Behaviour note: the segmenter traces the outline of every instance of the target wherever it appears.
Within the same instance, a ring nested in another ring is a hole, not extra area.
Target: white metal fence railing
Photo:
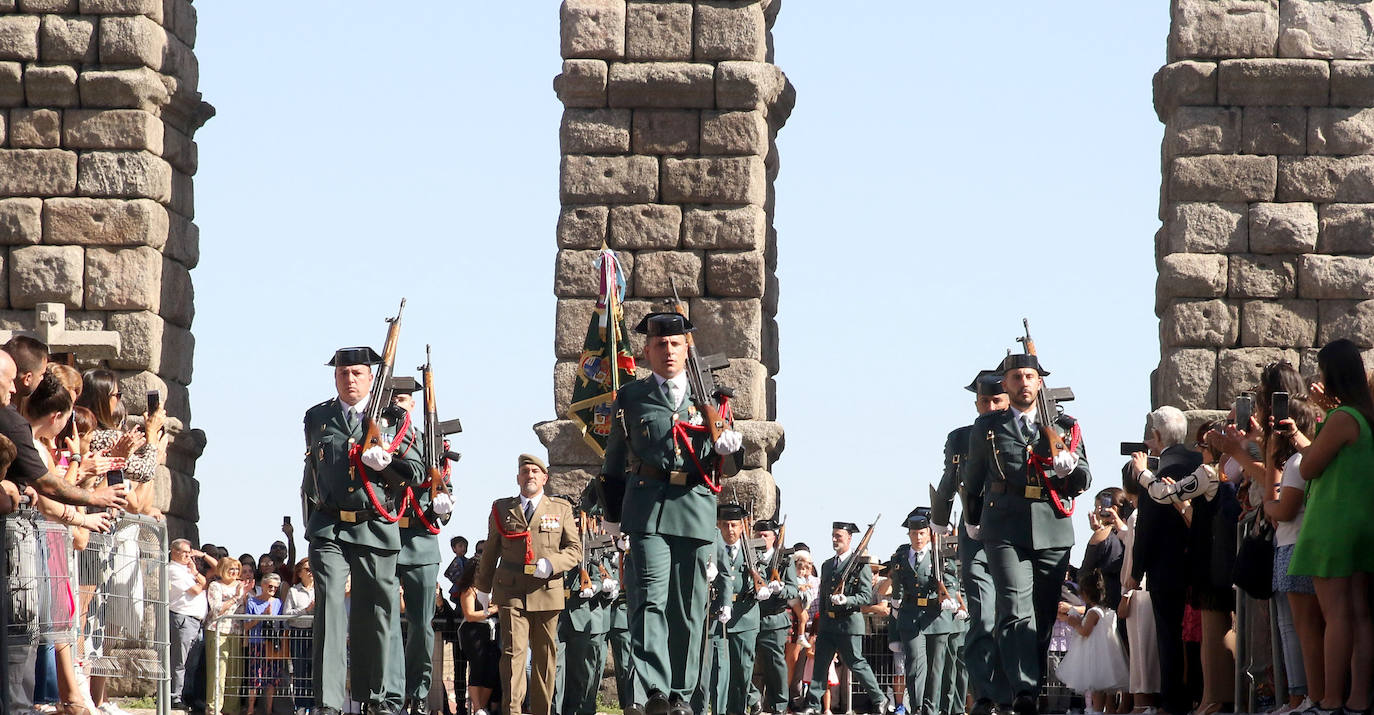
[[[159,715],[169,713],[170,664],[167,565],[168,542],[165,524],[147,516],[123,514],[110,534],[92,534],[84,550],[74,550],[69,527],[45,519],[30,507],[4,517],[4,649],[31,647],[39,644],[72,645],[86,675],[139,680],[155,683]]]
[[[299,702],[313,698],[312,669],[312,633],[309,616],[255,615],[239,613],[223,616],[208,628],[206,634],[207,695],[213,699],[212,704],[245,698],[247,712],[255,709],[257,699],[262,699],[265,708],[267,701],[282,698]]]

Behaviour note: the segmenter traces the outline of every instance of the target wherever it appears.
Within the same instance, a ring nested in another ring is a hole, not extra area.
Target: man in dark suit
[[[1189,712],[1190,700],[1184,680],[1184,646],[1182,638],[1182,622],[1187,592],[1187,569],[1183,568],[1188,544],[1188,527],[1168,487],[1191,474],[1202,462],[1201,454],[1186,447],[1187,419],[1179,409],[1165,406],[1150,413],[1146,444],[1160,460],[1155,470],[1148,469],[1147,455],[1136,453],[1128,467],[1132,477],[1144,487],[1149,497],[1139,500],[1131,574],[1122,582],[1125,590],[1143,583],[1151,596],[1159,649],[1162,709],[1173,715]]]

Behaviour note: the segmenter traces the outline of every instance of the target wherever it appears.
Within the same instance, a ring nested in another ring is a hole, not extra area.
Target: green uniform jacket
[[[419,483],[424,477],[423,463],[418,446],[412,441],[404,442],[387,469],[380,473],[364,467],[362,475],[356,475],[348,456],[351,446],[364,436],[361,424],[350,429],[339,401],[336,397],[307,409],[304,419],[306,452],[302,488],[308,511],[307,539],[331,540],[394,551],[401,549],[399,527],[376,517],[350,523],[341,521],[337,512],[370,510],[371,506],[362,481],[366,478],[384,508],[394,513],[397,504],[393,494],[402,487]]]
[[[1072,519],[1060,516],[1048,501],[1048,493],[1026,458],[1031,446],[1022,435],[1011,409],[987,413],[977,418],[971,428],[969,450],[963,480],[969,496],[965,522],[982,526],[981,540],[985,543],[1004,543],[1024,548],[1038,549],[1071,547],[1074,542]],[[1090,486],[1091,478],[1084,445],[1081,440],[1076,451],[1079,461],[1074,471],[1063,478],[1055,478],[1052,467],[1046,467],[1046,472],[1055,482],[1061,498],[1077,497]],[[1067,443],[1074,418],[1062,414],[1055,423]],[[1048,440],[1041,431],[1034,440],[1034,452],[1045,457],[1049,454]],[[1040,498],[1027,497],[1027,487],[1040,487]]]
[[[912,551],[910,543],[899,547],[893,555],[890,576],[893,585],[892,598],[900,602],[897,613],[897,623],[899,631],[905,639],[918,633],[927,634],[946,634],[958,630],[952,613],[943,610],[935,576],[933,546],[923,560],[918,560],[916,570],[912,570],[909,559]],[[944,562],[944,583],[952,596],[958,592],[957,572],[947,558]]]
[[[742,540],[737,545],[737,554],[732,558],[729,552],[729,547],[722,542],[716,544],[716,560],[718,571],[715,583],[716,589],[716,600],[712,605],[712,612],[718,612],[724,604],[731,606],[731,617],[726,626],[727,633],[739,633],[759,629],[759,611],[753,582],[746,567],[746,559],[753,558],[753,550]]]
[[[944,470],[932,505],[931,522],[938,525],[949,525],[953,507],[954,496],[958,493],[962,498],[964,494],[961,476],[961,465],[966,461],[969,447],[969,436],[972,429],[971,424],[956,429],[948,433],[944,448]],[[963,512],[967,512],[966,498],[963,507]]]
[[[873,590],[871,573],[866,563],[859,565],[846,584],[843,592],[848,601],[842,606],[833,605],[830,600],[837,584],[842,567],[838,556],[833,556],[822,564],[819,588],[816,598],[820,599],[817,634],[863,635],[866,630],[860,609],[871,603]],[[851,549],[846,559],[857,558]]]
[[[624,532],[686,537],[708,542],[716,539],[716,497],[704,483],[686,448],[677,446],[671,432],[674,422],[700,420],[689,390],[676,411],[671,406],[653,374],[622,387],[614,406],[616,418],[611,427],[602,473],[608,483],[608,497],[614,499],[615,490],[609,484],[623,478],[624,492],[620,527]],[[700,463],[708,468],[718,460],[707,432],[692,432],[692,446]],[[686,471],[690,475],[685,485],[674,485],[663,479],[635,473],[640,462],[663,472]]]
[[[779,576],[783,587],[781,591],[760,602],[758,606],[760,614],[760,629],[766,631],[790,628],[792,623],[789,613],[789,601],[799,597],[798,577],[790,555],[785,555],[780,559]],[[757,568],[764,579],[769,579],[769,560],[761,554],[758,561]]]
[[[441,558],[438,535],[429,532],[419,518],[420,513],[433,525],[437,527],[448,521],[448,516],[440,517],[431,511],[432,496],[429,488],[417,485],[411,489],[418,503],[408,505],[400,530],[402,547],[398,557],[398,565],[422,565],[439,564]],[[412,428],[412,434],[417,444],[423,444],[421,432]],[[427,469],[421,471],[424,479],[428,480]]]

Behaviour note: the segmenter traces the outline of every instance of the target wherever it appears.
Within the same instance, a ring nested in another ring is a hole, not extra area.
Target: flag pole
[[[618,266],[614,253],[607,250],[603,255],[603,276],[609,267],[610,272],[610,280],[606,281],[608,294],[606,304],[611,362],[611,397],[612,403],[616,399],[619,387],[619,354],[618,335],[619,321],[616,316],[615,308],[618,302]]]

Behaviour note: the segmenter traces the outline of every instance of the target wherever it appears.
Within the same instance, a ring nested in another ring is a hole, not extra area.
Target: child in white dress
[[[1129,668],[1117,631],[1117,617],[1115,611],[1102,605],[1104,582],[1101,572],[1097,569],[1080,577],[1079,590],[1087,609],[1083,614],[1072,608],[1062,608],[1060,618],[1075,629],[1067,653],[1057,669],[1057,675],[1064,684],[1084,694],[1089,715],[1100,715],[1112,693],[1123,690],[1129,686]]]

